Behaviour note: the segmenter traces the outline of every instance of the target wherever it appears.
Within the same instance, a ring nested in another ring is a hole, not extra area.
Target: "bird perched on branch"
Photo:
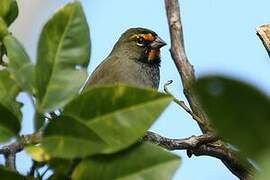
[[[107,58],[98,66],[89,78],[86,84],[86,86],[110,84],[119,83],[119,82],[131,85],[139,86],[144,87],[149,87],[157,89],[159,85],[160,77],[160,48],[167,44],[154,32],[148,29],[142,28],[131,28],[126,31],[115,44],[111,52]]]

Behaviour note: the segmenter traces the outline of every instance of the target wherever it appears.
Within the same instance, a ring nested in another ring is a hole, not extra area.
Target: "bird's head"
[[[114,47],[113,52],[116,53],[124,53],[124,55],[129,57],[129,59],[132,59],[144,62],[144,63],[155,64],[159,64],[160,62],[160,48],[166,45],[166,43],[154,32],[148,29],[142,28],[131,28],[124,32]]]

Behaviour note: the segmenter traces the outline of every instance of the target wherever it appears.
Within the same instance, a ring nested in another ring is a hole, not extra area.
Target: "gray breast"
[[[143,86],[151,87],[157,89],[158,89],[160,80],[160,74],[159,65],[154,65],[141,62],[137,62],[140,64],[141,68],[139,70],[140,78],[142,82],[141,83],[145,85]]]

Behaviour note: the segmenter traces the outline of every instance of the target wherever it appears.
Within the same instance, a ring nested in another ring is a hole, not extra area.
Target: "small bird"
[[[148,29],[142,28],[131,28],[122,34],[120,38],[114,46],[110,54],[94,71],[87,81],[86,87],[96,85],[105,85],[117,83],[123,83],[136,86],[143,87],[148,87],[158,89],[159,85],[160,77],[160,48],[167,44],[153,31]]]

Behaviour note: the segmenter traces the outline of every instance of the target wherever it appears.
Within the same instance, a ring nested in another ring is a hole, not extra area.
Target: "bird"
[[[129,85],[140,87],[144,87],[149,88],[158,89],[160,80],[160,64],[161,60],[160,55],[160,48],[166,45],[165,41],[164,41],[153,31],[149,29],[138,27],[140,28],[131,28],[127,30],[123,33],[119,39],[115,44],[110,54],[100,63],[89,77],[86,83],[86,88],[98,85],[107,85],[119,83],[123,83]]]

